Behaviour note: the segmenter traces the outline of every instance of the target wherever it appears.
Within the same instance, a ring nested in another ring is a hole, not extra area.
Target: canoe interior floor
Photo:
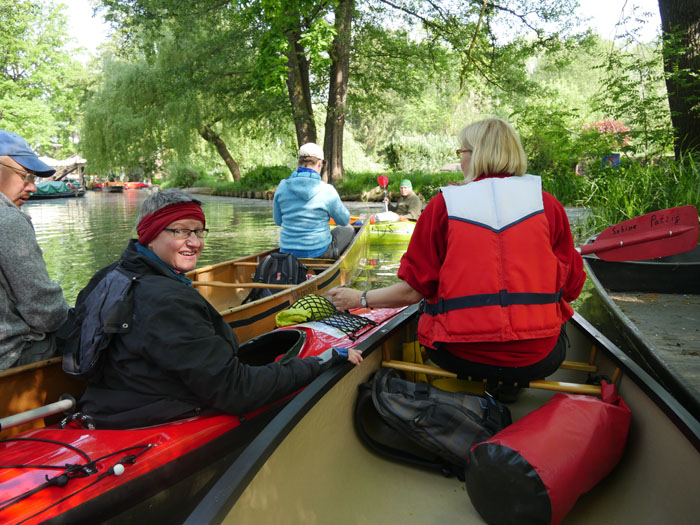
[[[484,521],[472,506],[464,483],[455,478],[447,478],[437,473],[407,466],[384,459],[368,451],[356,437],[352,425],[352,404],[346,401],[355,397],[357,383],[367,378],[362,366],[350,373],[364,377],[337,385],[324,397],[324,401],[335,409],[330,411],[316,406],[282,443],[245,491],[224,523],[240,525],[265,523],[411,524],[453,523],[483,525]],[[629,523],[605,512],[619,504],[619,488],[628,486],[624,476],[622,483],[617,477],[625,472],[622,468],[580,499],[565,521],[569,525],[581,525],[593,523]],[[516,404],[510,406],[515,421],[544,402],[554,393],[541,390],[525,389]],[[316,447],[308,445],[318,439],[319,429],[323,429],[323,440],[337,445]],[[556,375],[559,380],[574,380],[575,372],[561,371]],[[278,476],[278,472],[295,472],[294,482],[290,484],[288,476]],[[375,353],[367,359],[376,367],[380,352]],[[659,476],[655,471],[650,477]]]
[[[700,295],[627,292],[608,292],[611,298],[660,353],[662,357],[676,373],[680,374],[694,390],[697,397],[700,397]]]
[[[283,439],[253,476],[221,522],[225,524],[257,525],[261,523],[348,524],[484,524],[472,505],[463,482],[432,472],[394,462],[370,452],[359,440],[353,427],[353,412],[359,384],[365,382],[380,365],[383,353],[378,350],[366,356],[362,365],[353,369],[315,404]],[[568,525],[611,524],[615,525],[664,523],[695,524],[700,513],[700,500],[697,496],[700,455],[682,432],[667,419],[662,410],[633,380],[624,375],[618,380],[619,392],[632,408],[633,414],[625,455],[609,476],[581,497],[563,522]],[[515,421],[545,402],[554,394],[544,390],[524,389],[517,403],[508,405]],[[567,351],[567,360],[584,361],[589,358],[592,341],[573,325],[567,332],[571,345]],[[617,365],[599,348],[596,354],[598,373],[611,377]],[[581,372],[560,369],[551,379],[559,381],[581,382],[586,379]],[[402,354],[402,339],[397,337],[386,342],[384,348],[394,358]],[[589,450],[573,451],[595,456],[596,443]],[[239,467],[244,468],[256,453],[252,453]]]

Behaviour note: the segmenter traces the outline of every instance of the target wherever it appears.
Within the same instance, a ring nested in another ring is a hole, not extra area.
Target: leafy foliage
[[[600,67],[605,73],[600,86],[600,90],[594,101],[595,108],[606,116],[626,122],[630,127],[629,135],[631,139],[625,149],[642,155],[647,158],[664,153],[672,144],[672,135],[659,46],[648,46],[636,45],[628,36],[622,47],[616,48],[607,55],[606,60]]]
[[[398,137],[387,144],[384,150],[388,165],[392,170],[405,172],[436,171],[445,164],[455,162],[455,156],[456,143],[455,139],[444,136],[427,135],[415,137]]]
[[[18,133],[26,138],[40,153],[65,156],[75,152],[75,145],[70,139],[77,138],[80,96],[85,75],[82,65],[72,60],[65,48],[67,37],[65,33],[66,20],[61,8],[50,2],[22,0],[0,0],[0,105],[0,128]]]
[[[587,178],[589,198],[581,203],[593,209],[590,228],[591,231],[597,231],[603,227],[656,210],[688,204],[700,207],[700,166],[692,156],[688,155],[678,163],[667,157],[657,163],[645,165],[623,162],[620,169],[602,169]]]

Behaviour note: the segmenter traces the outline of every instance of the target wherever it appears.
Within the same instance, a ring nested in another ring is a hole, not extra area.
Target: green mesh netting
[[[364,317],[344,312],[338,311],[334,305],[326,298],[315,294],[310,294],[298,300],[290,306],[290,309],[299,308],[303,309],[311,313],[310,320],[325,323],[338,329],[349,336],[351,340],[355,340],[367,329],[378,325],[375,321]]]

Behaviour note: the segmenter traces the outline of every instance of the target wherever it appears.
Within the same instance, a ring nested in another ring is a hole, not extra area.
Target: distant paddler
[[[378,222],[397,221],[404,221],[406,220],[417,221],[421,213],[422,207],[422,203],[419,196],[413,192],[412,183],[409,179],[403,179],[400,183],[399,190],[401,196],[395,204],[392,204],[389,198],[385,197],[383,201],[388,208],[388,211],[374,215],[374,219]]]

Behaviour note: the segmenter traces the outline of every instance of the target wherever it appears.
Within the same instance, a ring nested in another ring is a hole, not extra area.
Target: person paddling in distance
[[[280,182],[273,199],[273,217],[276,224],[282,227],[280,234],[280,252],[292,254],[300,258],[314,257],[336,259],[350,243],[354,234],[354,228],[349,224],[350,214],[342,202],[335,188],[322,180],[320,174],[325,163],[323,149],[314,143],[308,143],[301,146],[298,153],[298,168],[286,179]],[[331,217],[337,226],[331,230],[329,224]]]
[[[64,356],[64,369],[69,368],[87,359],[94,357],[93,348],[104,347],[101,367],[89,378],[86,391],[79,401],[79,410],[94,420],[98,428],[130,428],[155,424],[191,416],[207,409],[237,415],[245,413],[294,393],[335,363],[349,361],[357,365],[362,359],[360,352],[350,349],[346,355],[332,348],[320,356],[302,359],[294,358],[261,366],[249,366],[239,362],[237,340],[231,328],[211,305],[193,288],[185,273],[194,269],[203,249],[207,233],[205,216],[200,202],[182,190],[168,189],[149,196],[143,202],[138,219],[138,239],[131,240],[119,261],[97,272],[76,300],[76,325]]]
[[[334,287],[327,295],[337,308],[345,310],[356,307],[397,307],[425,300],[417,336],[433,362],[463,378],[486,379],[491,383],[520,384],[545,377],[557,369],[565,357],[567,342],[564,324],[574,313],[568,303],[579,295],[585,280],[581,256],[576,252],[565,210],[555,197],[542,190],[540,177],[525,174],[527,161],[518,136],[510,124],[500,118],[490,118],[466,126],[459,135],[461,166],[465,184],[444,187],[429,203],[419,219],[398,273],[401,282],[385,288],[365,291]],[[502,400],[512,400],[513,389],[502,388]]]
[[[383,201],[388,207],[388,211],[373,215],[376,222],[393,221],[404,221],[406,220],[417,221],[421,213],[422,207],[422,203],[419,196],[412,190],[412,182],[408,179],[403,179],[400,183],[399,190],[401,195],[396,204],[392,204],[387,196]]]
[[[0,370],[22,365],[54,357],[57,352],[55,332],[66,320],[69,308],[60,286],[51,280],[29,215],[19,210],[36,190],[35,177],[47,178],[54,174],[55,170],[41,161],[23,138],[14,133],[0,130],[0,227],[3,245],[0,251]]]

